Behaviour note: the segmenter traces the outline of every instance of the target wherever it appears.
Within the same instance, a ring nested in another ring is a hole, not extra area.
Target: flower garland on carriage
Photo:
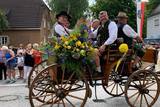
[[[54,63],[58,63],[62,68],[62,70],[67,70],[67,72],[75,72],[78,76],[82,74],[82,71],[86,70],[84,68],[84,67],[89,66],[89,68],[94,69],[95,69],[93,55],[94,57],[94,48],[91,43],[87,40],[88,38],[88,29],[86,20],[83,18],[81,18],[78,22],[77,26],[74,29],[70,34],[71,35],[65,36],[61,35],[61,37],[53,36],[52,35],[51,43],[44,44],[42,50],[50,56],[48,60],[51,60],[53,64]]]

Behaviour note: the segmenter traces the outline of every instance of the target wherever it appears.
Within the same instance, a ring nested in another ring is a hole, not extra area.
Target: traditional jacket
[[[105,42],[109,37],[109,31],[108,27],[111,21],[110,20],[108,21],[103,25],[105,26],[100,26],[97,33],[97,45],[100,46],[104,44]]]
[[[129,47],[132,47],[133,39],[132,37],[127,37],[129,36],[125,34],[123,30],[123,29],[126,24],[119,24],[117,25],[118,27],[118,38],[123,38],[124,42],[124,43],[128,44]]]

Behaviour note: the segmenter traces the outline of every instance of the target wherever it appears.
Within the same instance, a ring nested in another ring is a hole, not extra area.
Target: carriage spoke
[[[56,96],[53,97],[53,93],[52,96],[52,104],[49,106],[52,107],[54,103],[53,104],[54,100],[54,99]]]
[[[152,96],[148,93],[147,95],[150,96],[154,101],[154,97]]]
[[[82,88],[80,89],[72,89],[68,92],[72,92],[79,91],[86,90],[86,88]]]
[[[145,83],[144,81],[144,83],[143,87],[145,87],[149,82],[148,78]]]
[[[156,91],[158,90],[151,89],[147,89],[150,91]]]
[[[72,97],[73,98],[78,99],[83,101],[84,99],[79,97],[68,94],[68,96]]]
[[[108,87],[112,86],[115,82],[113,82],[113,83],[107,86]]]
[[[130,89],[132,88],[128,89],[129,90],[138,90],[135,88]]]
[[[141,77],[137,76],[138,77],[138,81],[140,85],[141,87],[142,85],[142,84],[140,80],[141,80]]]
[[[50,99],[41,105],[37,107],[42,107],[48,103],[53,99],[51,97]],[[57,97],[55,101],[58,99]]]
[[[39,91],[38,94],[34,95],[36,96],[40,94],[40,95],[44,94],[47,89],[50,88],[50,84],[48,88],[47,86],[47,84],[44,89],[40,90],[36,90]],[[46,87],[47,87],[47,88],[46,89]],[[42,92],[42,93],[41,94],[41,92]]]
[[[62,98],[62,103],[64,107],[66,107],[63,99]]]
[[[47,96],[44,96],[42,101],[46,101],[45,100]],[[45,91],[45,93],[46,93],[46,92]]]
[[[71,89],[73,85],[74,85],[80,81],[76,80],[78,81],[74,82],[74,84],[72,84],[69,86],[64,89]]]
[[[68,102],[73,106],[71,107],[76,107],[66,98],[65,98],[67,102]]]
[[[116,94],[118,94],[118,83],[116,86]]]
[[[132,83],[136,85],[134,86],[138,86],[133,79]]]
[[[123,93],[124,91],[121,85],[120,84],[120,88]]]
[[[35,96],[44,94],[45,91],[43,89],[41,90],[36,89],[34,90],[39,91]],[[47,87],[46,85],[45,89]]]
[[[52,93],[50,94],[37,96],[34,96],[31,98],[35,99],[41,97],[43,97],[53,95]]]
[[[146,72],[144,75],[143,83],[143,87],[145,84],[146,76]]]
[[[151,84],[147,86],[147,84],[145,88],[148,88],[154,85],[156,82],[155,82],[151,83]]]
[[[73,72],[67,81],[63,88],[65,88],[69,82],[72,78],[74,74],[74,72]]]
[[[133,97],[139,93],[140,92],[136,92],[136,93],[129,97],[129,99]]]
[[[137,96],[135,101],[134,102],[133,104],[134,106],[137,101],[140,95],[139,93],[138,96]]]
[[[111,88],[111,92],[112,94],[114,87],[115,89],[116,84],[115,83],[112,89]]]
[[[60,103],[60,101],[58,101],[57,106],[58,107],[59,107]]]
[[[64,72],[65,74],[64,70],[61,71],[63,72],[62,75],[61,84],[61,88],[62,88],[64,77]]]
[[[141,93],[140,105],[140,107],[142,107],[142,105],[143,95]]]
[[[147,106],[148,107],[149,107],[149,103],[148,102],[145,94],[144,93],[144,98],[146,102]]]

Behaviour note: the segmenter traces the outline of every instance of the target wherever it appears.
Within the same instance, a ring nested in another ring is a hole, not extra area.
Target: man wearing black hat
[[[62,11],[60,13],[56,15],[57,22],[55,23],[54,28],[54,32],[56,35],[56,36],[60,37],[61,36],[65,36],[69,35],[69,29],[65,26],[66,24],[66,20],[69,22],[71,18],[71,16],[66,13],[68,12]]]
[[[133,46],[133,40],[136,40],[140,42],[144,42],[142,40],[134,30],[135,29],[133,29],[127,24],[128,18],[127,14],[124,12],[119,12],[117,17],[118,23],[117,22],[118,30],[118,38],[123,38],[124,41],[123,42],[127,44],[128,44],[129,48],[131,49]],[[136,51],[137,57],[134,62],[133,67],[135,69],[137,69],[136,65],[141,58],[143,57],[144,53],[144,52],[140,47],[139,49],[135,49]]]

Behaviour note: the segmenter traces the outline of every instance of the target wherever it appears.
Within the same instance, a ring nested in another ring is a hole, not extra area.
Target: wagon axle
[[[140,94],[148,94],[149,92],[149,90],[145,88],[140,88],[138,89]]]
[[[56,92],[56,96],[60,99],[62,99],[66,97],[66,94],[64,89],[60,89]]]

